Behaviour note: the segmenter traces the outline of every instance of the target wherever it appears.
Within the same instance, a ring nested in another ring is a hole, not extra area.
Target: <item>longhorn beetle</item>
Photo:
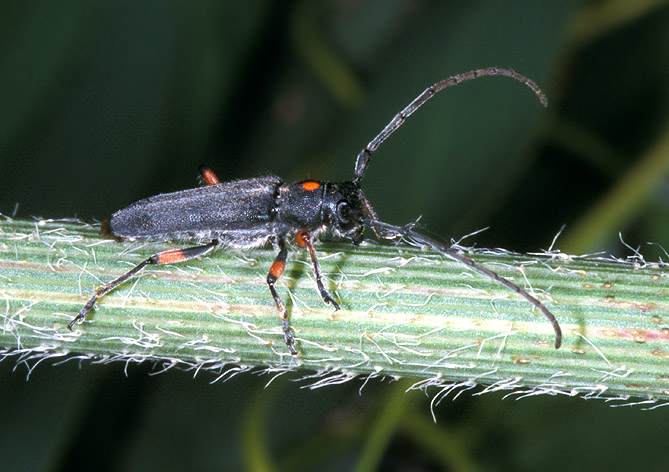
[[[306,180],[286,185],[278,176],[268,176],[221,183],[212,171],[204,167],[200,168],[203,187],[154,196],[139,201],[113,214],[105,230],[121,242],[141,239],[168,240],[189,238],[211,240],[206,244],[183,249],[168,250],[153,255],[119,277],[99,287],[77,316],[67,325],[71,331],[76,323],[82,322],[98,300],[149,265],[183,262],[209,253],[223,245],[238,249],[249,249],[271,243],[278,249],[278,254],[270,268],[266,279],[281,319],[285,342],[291,354],[297,355],[285,305],[274,285],[284,271],[287,257],[287,237],[294,237],[298,246],[308,250],[318,291],[324,302],[339,310],[339,306],[323,285],[320,268],[312,241],[322,232],[329,229],[334,235],[350,239],[356,246],[362,242],[364,229],[368,225],[380,239],[403,238],[432,248],[505,286],[526,299],[548,319],[555,332],[555,349],[561,346],[561,329],[553,314],[538,300],[523,289],[454,249],[414,231],[415,223],[402,227],[381,222],[362,190],[360,184],[374,151],[420,107],[438,92],[462,82],[485,76],[506,76],[520,81],[535,93],[542,105],[547,106],[547,98],[534,81],[511,69],[492,67],[474,70],[447,78],[427,88],[394,118],[357,156],[354,179],[346,182]]]

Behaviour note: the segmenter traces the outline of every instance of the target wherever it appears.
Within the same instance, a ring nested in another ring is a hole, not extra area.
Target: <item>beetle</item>
[[[562,335],[559,324],[554,316],[540,301],[512,282],[455,250],[414,230],[415,223],[401,227],[382,222],[365,196],[360,184],[374,152],[414,112],[437,93],[462,82],[486,76],[505,76],[520,81],[535,93],[542,105],[547,106],[546,96],[536,83],[513,69],[490,67],[451,76],[427,88],[391,120],[382,131],[358,153],[353,180],[345,182],[307,180],[286,184],[279,177],[271,176],[221,182],[209,168],[200,167],[202,187],[145,198],[114,213],[108,223],[103,225],[103,231],[120,241],[193,239],[208,240],[207,244],[181,249],[171,249],[153,255],[119,277],[98,287],[90,299],[68,326],[71,331],[75,324],[82,322],[99,299],[135,275],[148,265],[178,263],[202,256],[222,247],[244,250],[271,244],[279,251],[270,268],[266,280],[280,316],[285,342],[291,354],[297,354],[286,307],[274,286],[285,269],[288,252],[287,238],[294,238],[299,247],[308,249],[317,288],[323,301],[339,311],[340,307],[325,288],[313,242],[323,231],[328,230],[335,236],[350,239],[356,246],[362,242],[364,229],[369,226],[380,240],[402,238],[431,248],[498,282],[526,299],[548,319],[555,331],[555,349],[560,348]]]

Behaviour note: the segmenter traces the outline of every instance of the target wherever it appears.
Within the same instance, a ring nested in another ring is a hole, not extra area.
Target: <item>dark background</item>
[[[201,2],[158,1],[0,2],[0,213],[22,217],[101,219],[139,198],[195,186],[198,164],[208,164],[222,180],[276,174],[288,181],[306,179],[350,180],[357,152],[401,109],[427,86],[447,76],[490,65],[511,67],[533,78],[547,93],[551,107],[543,109],[529,90],[507,78],[486,78],[442,92],[415,115],[377,151],[363,183],[381,219],[400,225],[423,215],[424,228],[447,239],[490,226],[466,243],[522,251],[546,250],[562,226],[566,226],[555,247],[567,252],[631,255],[618,236],[652,260],[667,258],[663,250],[646,242],[669,246],[668,150],[656,147],[669,135],[669,5],[660,1],[590,1],[444,2],[396,0]],[[263,457],[251,439],[266,447],[270,462],[281,470],[350,470],[371,430],[383,418],[394,384],[371,380],[359,395],[360,380],[309,392],[287,374],[264,388],[272,376],[245,374],[210,385],[214,375],[171,372],[151,377],[152,365],[39,365],[26,382],[27,368],[10,360],[0,364],[0,469],[5,470],[237,470]],[[639,407],[614,408],[604,402],[545,396],[515,401],[494,393],[475,397],[469,392],[436,406],[439,431],[478,468],[490,470],[641,469],[658,471],[665,458],[667,410],[642,411]],[[381,470],[438,470],[444,461],[407,425],[394,430]],[[419,395],[402,400],[418,416],[429,415],[429,399]],[[654,169],[624,186],[645,165]]]

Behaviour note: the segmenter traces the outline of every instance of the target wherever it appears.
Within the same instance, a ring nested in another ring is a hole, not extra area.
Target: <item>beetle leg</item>
[[[207,186],[220,184],[220,181],[216,175],[207,167],[202,164],[199,168],[200,176],[199,180],[201,185],[207,185]]]
[[[371,228],[375,234],[379,239],[397,239],[397,234],[380,227],[372,226]],[[363,196],[363,204],[364,210],[370,220],[375,221],[380,221],[374,209],[369,201]]]
[[[93,307],[96,301],[123,283],[143,269],[146,265],[175,263],[186,261],[205,254],[213,250],[220,245],[220,240],[213,240],[205,245],[183,249],[176,249],[164,251],[153,255],[119,277],[97,288],[92,296],[77,316],[68,324],[68,328],[72,330],[75,324],[82,322]]]
[[[279,252],[271,266],[267,278],[267,283],[276,305],[282,322],[282,326],[284,333],[284,340],[292,355],[298,355],[294,347],[294,338],[291,331],[286,306],[276,290],[275,285],[278,278],[284,273],[287,256],[287,250],[284,236],[280,237],[277,244],[279,248]]]
[[[333,299],[325,288],[322,279],[320,267],[315,250],[311,241],[311,237],[307,231],[303,230],[299,230],[296,234],[295,238],[298,246],[302,248],[306,247],[308,249],[312,264],[313,271],[317,287],[322,298],[326,304],[332,304],[336,311],[341,309],[337,302]]]

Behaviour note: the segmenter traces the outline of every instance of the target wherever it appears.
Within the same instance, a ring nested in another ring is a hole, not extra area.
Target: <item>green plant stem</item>
[[[102,299],[87,321],[70,332],[66,327],[100,283],[110,280],[152,254],[167,248],[168,244],[120,243],[97,238],[98,228],[74,222],[5,220],[0,220],[0,345],[4,353],[30,365],[46,357],[60,358],[76,352],[81,357],[130,361],[157,360],[161,367],[181,366],[222,373],[264,366],[281,369],[302,368],[323,373],[312,381],[321,385],[361,375],[417,378],[418,386],[441,389],[439,395],[447,394],[456,386],[486,385],[489,390],[515,389],[519,393],[557,393],[620,398],[635,397],[655,400],[669,398],[669,330],[664,319],[669,309],[669,273],[656,264],[581,259],[557,254],[522,256],[495,251],[477,251],[468,255],[531,291],[554,312],[564,331],[563,349],[554,350],[552,326],[523,299],[494,282],[438,254],[403,245],[323,243],[317,246],[327,287],[343,307],[336,313],[323,303],[313,283],[308,255],[298,250],[291,253],[286,273],[279,281],[279,292],[287,302],[300,356],[290,356],[284,343],[277,312],[264,280],[275,253],[270,248],[241,253],[226,250],[181,265],[153,266]]]

